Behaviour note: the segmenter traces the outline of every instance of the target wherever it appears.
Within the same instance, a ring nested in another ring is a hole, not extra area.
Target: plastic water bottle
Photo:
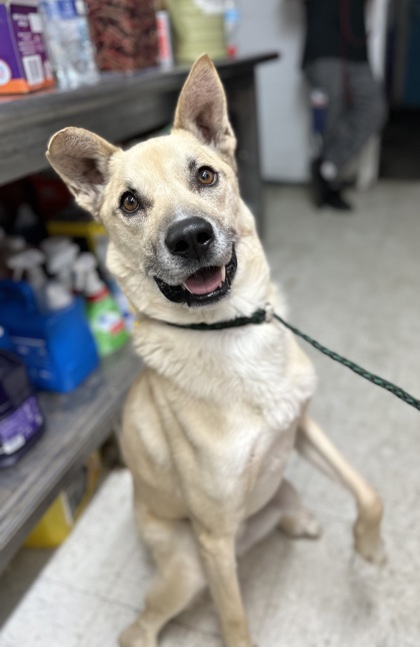
[[[236,0],[225,0],[224,9],[224,18],[225,34],[227,54],[229,58],[236,58],[238,51],[237,38],[237,34],[239,22],[239,11]]]
[[[95,83],[98,79],[98,73],[95,61],[95,53],[90,38],[86,12],[83,0],[41,0],[40,5],[44,21],[46,38],[49,52],[60,88],[69,89],[82,85]]]

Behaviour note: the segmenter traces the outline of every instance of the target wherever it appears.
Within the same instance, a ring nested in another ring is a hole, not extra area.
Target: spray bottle
[[[13,280],[18,281],[26,280],[30,285],[33,291],[38,309],[41,313],[47,311],[47,301],[45,288],[46,284],[46,277],[42,267],[45,260],[45,256],[41,251],[34,249],[27,249],[20,253],[16,254],[8,259],[7,264],[9,268],[12,272]]]
[[[62,236],[56,236],[44,239],[41,243],[42,250],[46,256],[46,265],[47,271],[51,278],[47,285],[47,296],[50,303],[55,304],[60,303],[63,308],[66,305],[65,300],[69,301],[72,297],[73,285],[72,273],[74,264],[80,248],[70,240],[72,239]]]
[[[46,257],[46,266],[48,274],[64,286],[70,291],[72,290],[72,272],[74,263],[80,251],[79,247],[69,238],[64,236],[53,236],[42,240],[40,246]]]
[[[95,339],[100,356],[106,356],[117,350],[128,340],[128,334],[122,316],[105,283],[101,280],[96,269],[96,260],[92,253],[84,252],[78,257],[74,265],[75,283],[76,290],[83,293],[86,299],[86,309],[88,321]]]
[[[10,277],[10,269],[7,263],[12,256],[23,251],[26,247],[26,243],[23,237],[17,236],[6,236],[4,231],[0,226],[0,278]]]
[[[39,312],[44,313],[65,308],[72,302],[72,297],[68,289],[63,285],[57,281],[47,281],[47,278],[42,267],[45,261],[45,256],[41,251],[34,249],[27,249],[9,258],[7,262],[8,267],[13,271],[13,281],[20,281],[25,278],[30,285],[34,293]]]

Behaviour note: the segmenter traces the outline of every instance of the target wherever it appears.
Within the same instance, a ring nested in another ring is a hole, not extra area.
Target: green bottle
[[[86,300],[86,308],[87,318],[97,346],[98,352],[101,357],[109,355],[121,347],[127,342],[129,335],[125,327],[124,320],[122,315],[108,289],[98,276],[95,257],[89,253],[82,253],[77,260],[78,268],[84,275],[84,292]]]

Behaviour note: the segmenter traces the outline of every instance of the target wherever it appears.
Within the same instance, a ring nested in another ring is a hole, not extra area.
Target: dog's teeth
[[[182,287],[190,293],[193,294],[193,293],[184,282],[182,285]]]
[[[221,277],[222,275],[221,282],[221,286],[224,281],[225,281],[226,275],[226,268],[224,265],[221,270]]]

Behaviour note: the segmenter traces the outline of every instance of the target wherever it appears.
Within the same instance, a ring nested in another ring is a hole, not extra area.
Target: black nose
[[[210,223],[200,217],[191,217],[175,222],[169,228],[165,240],[166,245],[169,250],[174,256],[179,256],[188,259],[195,259],[200,260],[204,254],[210,247],[214,239],[214,232]]]

